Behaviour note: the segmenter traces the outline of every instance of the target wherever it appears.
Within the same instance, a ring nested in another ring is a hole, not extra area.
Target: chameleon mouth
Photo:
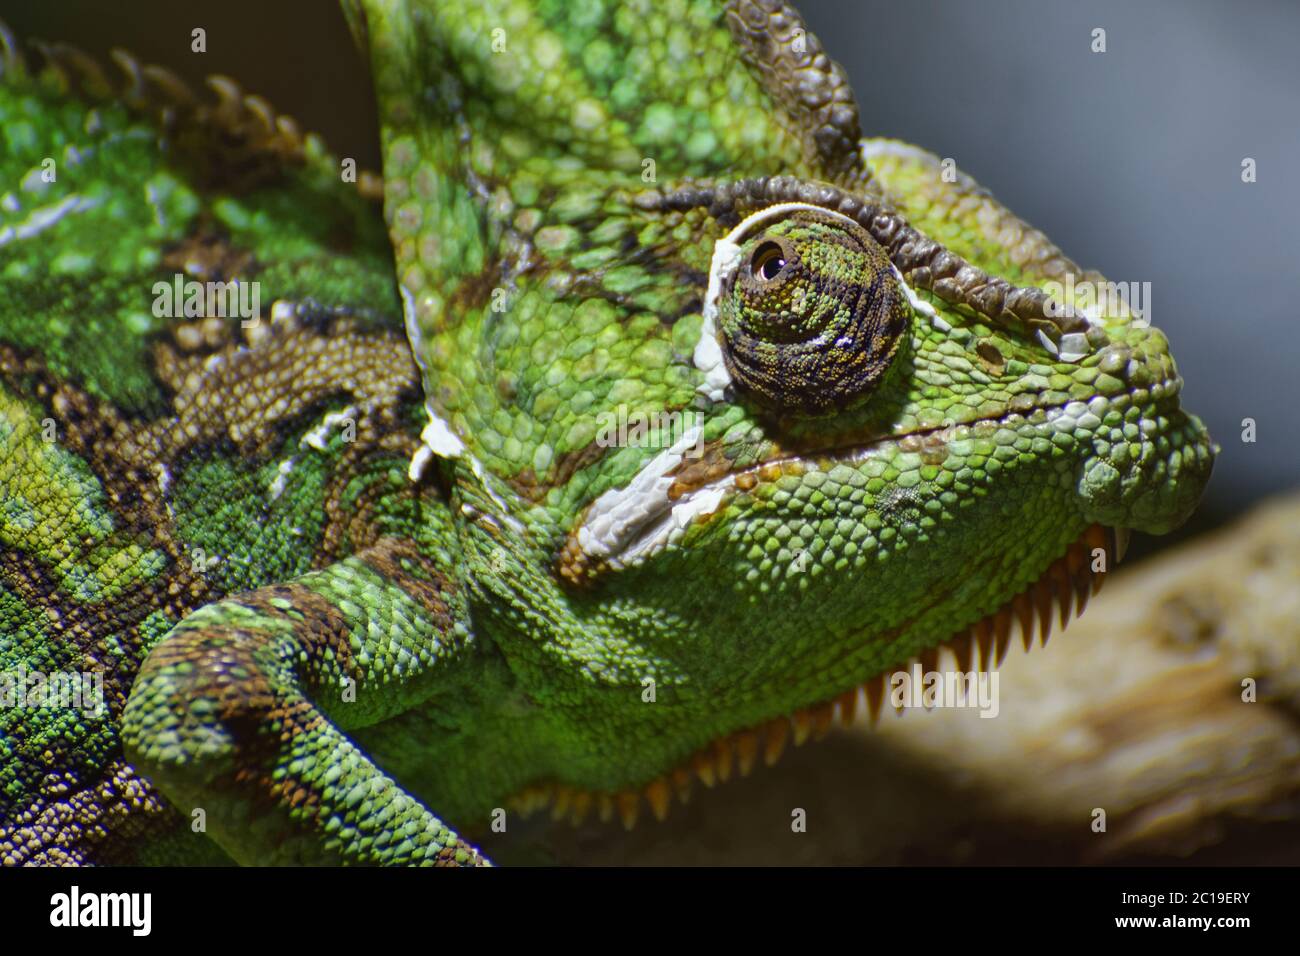
[[[674,798],[686,804],[697,781],[709,789],[737,774],[748,777],[760,759],[767,767],[775,764],[791,741],[797,746],[823,737],[837,721],[847,727],[864,715],[874,723],[879,717],[893,674],[919,663],[923,672],[940,670],[940,656],[949,654],[959,672],[991,672],[1001,666],[1010,647],[1014,630],[1018,630],[1026,653],[1031,649],[1036,633],[1043,647],[1051,635],[1054,615],[1063,630],[1073,616],[1081,615],[1091,595],[1099,592],[1110,569],[1123,559],[1129,541],[1129,530],[1093,524],[1028,587],[993,612],[891,670],[885,670],[835,696],[786,716],[724,735],[696,751],[678,767],[640,787],[613,792],[595,792],[544,781],[524,789],[507,802],[525,817],[549,806],[552,819],[579,825],[594,811],[602,822],[611,821],[616,813],[627,830],[635,826],[644,803],[659,822],[666,818]]]
[[[949,442],[984,428],[994,428],[1028,420],[1023,413],[1012,414],[923,429],[902,435],[878,435],[846,445],[783,455],[737,471],[705,445],[693,461],[689,451],[700,443],[700,425],[687,430],[678,441],[647,462],[628,485],[607,491],[588,506],[557,555],[553,569],[560,579],[577,588],[593,584],[605,574],[634,567],[664,550],[693,524],[707,522],[733,494],[751,492],[757,485],[804,472],[810,461],[855,464],[891,445],[942,461]],[[1074,401],[1033,409],[1045,416],[1042,424],[1069,434],[1085,418],[1099,418],[1109,410],[1123,407],[1127,398],[1097,398],[1090,402]],[[1175,408],[1181,381],[1175,376],[1158,384],[1161,408]]]

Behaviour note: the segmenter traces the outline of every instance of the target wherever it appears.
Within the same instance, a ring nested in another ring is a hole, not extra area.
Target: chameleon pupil
[[[759,248],[755,254],[753,272],[756,277],[765,281],[770,281],[776,278],[786,263],[781,247],[774,243],[769,243]]]

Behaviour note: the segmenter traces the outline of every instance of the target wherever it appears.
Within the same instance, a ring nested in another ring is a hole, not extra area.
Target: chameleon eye
[[[770,412],[822,415],[850,409],[865,400],[884,376],[905,334],[911,315],[907,297],[885,251],[856,222],[817,207],[802,207],[760,220],[746,237],[742,223],[735,268],[721,278],[716,314],[723,341],[722,356],[731,379],[745,396]]]

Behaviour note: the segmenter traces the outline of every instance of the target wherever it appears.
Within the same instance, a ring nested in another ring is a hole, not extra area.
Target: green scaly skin
[[[35,69],[7,50],[0,106],[0,670],[102,672],[107,710],[0,709],[0,852],[5,862],[479,863],[457,830],[484,832],[511,796],[546,783],[577,804],[631,806],[709,742],[835,697],[960,633],[1025,590],[1093,524],[1163,533],[1186,519],[1207,481],[1214,451],[1201,423],[1178,408],[1179,381],[1163,335],[1117,310],[1090,319],[1070,302],[1059,316],[1040,290],[1079,268],[965,177],[944,177],[937,159],[905,144],[863,138],[849,85],[793,11],[776,3],[351,0],[344,9],[372,68],[383,132],[384,212],[340,179],[338,159],[232,100],[190,102],[151,73],[120,97],[68,52]],[[153,316],[153,284],[175,275],[261,282],[262,322]],[[666,425],[614,448],[601,435],[619,412],[633,419],[691,412],[701,454],[682,457]],[[739,251],[711,298],[709,273],[728,236]],[[56,159],[57,181],[40,181],[44,158]],[[782,251],[763,277],[756,257]]]

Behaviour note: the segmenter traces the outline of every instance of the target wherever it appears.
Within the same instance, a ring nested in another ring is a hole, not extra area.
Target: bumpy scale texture
[[[53,48],[29,62],[6,44],[0,111],[0,670],[101,673],[106,709],[0,708],[0,854],[5,862],[213,861],[468,864],[482,859],[457,833],[487,831],[496,811],[547,787],[567,809],[634,816],[642,794],[659,814],[669,791],[752,764],[758,746],[778,752],[788,715],[837,696],[1003,611],[1096,525],[1161,533],[1186,519],[1209,473],[1213,449],[1201,424],[1178,407],[1179,381],[1163,335],[1123,311],[1046,313],[1045,283],[1085,272],[965,177],[946,183],[935,157],[904,144],[863,138],[849,85],[793,11],[778,3],[352,0],[344,10],[372,69],[383,129],[383,204],[341,177],[338,160],[260,100],[218,83],[215,100],[128,61],[124,93],[79,55]],[[780,368],[781,348],[815,328],[859,329],[819,340],[820,372],[755,386],[738,372],[733,300],[708,316],[714,251],[746,218],[780,202],[824,209],[766,223],[811,270],[799,299],[746,299],[761,365]],[[154,315],[154,283],[196,279],[260,283],[262,319]],[[610,415],[652,422],[635,442],[602,440]],[[711,347],[727,361],[711,372],[696,358]],[[686,421],[699,455],[668,424]]]

